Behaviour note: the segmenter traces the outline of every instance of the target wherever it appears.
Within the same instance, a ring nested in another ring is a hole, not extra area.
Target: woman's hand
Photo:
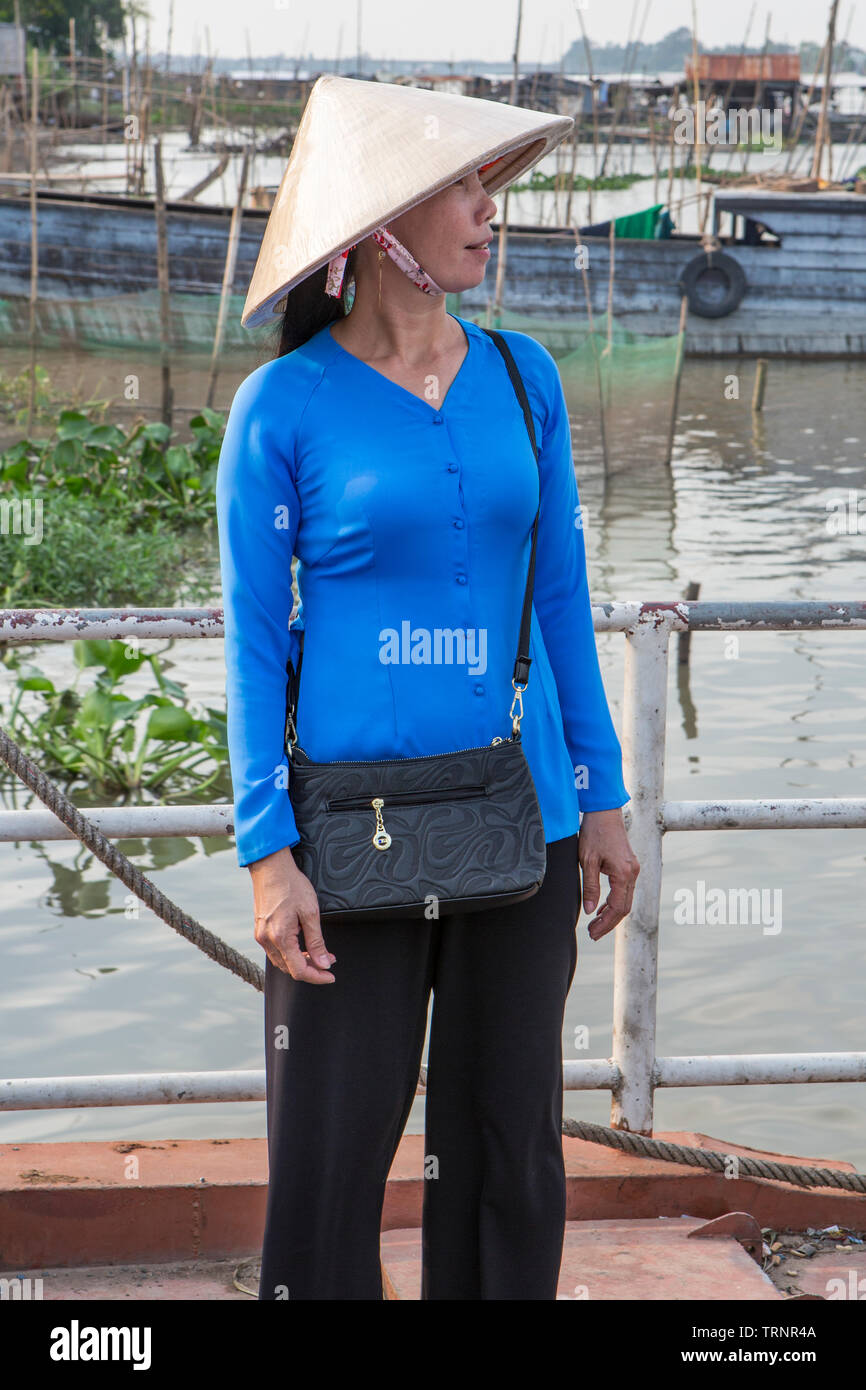
[[[588,927],[589,936],[595,941],[610,931],[631,911],[634,888],[640,865],[630,846],[620,808],[583,813],[578,840],[578,856],[582,874],[582,896],[584,909],[589,915],[595,908],[599,899],[599,874],[604,873],[609,880],[610,892],[601,910]]]
[[[321,929],[317,896],[313,885],[297,866],[289,846],[249,865],[254,895],[255,938],[273,965],[300,981],[316,984],[335,983],[335,977],[329,970],[337,958],[327,951]]]

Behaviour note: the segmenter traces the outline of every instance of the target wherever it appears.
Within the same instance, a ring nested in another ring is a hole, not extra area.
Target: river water
[[[619,441],[607,475],[601,465],[597,417],[583,392],[570,397],[578,481],[585,510],[592,598],[675,600],[698,581],[702,600],[863,599],[866,577],[866,397],[860,363],[771,362],[763,414],[756,425],[750,406],[753,363],[688,359],[683,373],[673,463],[665,467],[661,442],[669,401],[654,389],[612,403],[611,423]],[[847,1051],[862,1049],[866,926],[866,840],[861,830],[671,832],[666,838],[659,942],[658,1055]],[[125,916],[126,890],[72,843],[0,844],[1,1071],[11,1077],[263,1067],[261,999],[254,991],[214,965],[147,912]],[[671,662],[667,716],[666,795],[670,799],[863,796],[866,632],[694,634],[687,683]],[[866,1170],[866,1088],[852,1083],[675,1089],[656,1092],[656,1130],[698,1130],[723,1141],[814,1157],[843,1158]],[[0,1117],[2,1141],[264,1135],[264,1106],[247,1103],[12,1113]],[[122,846],[164,890],[232,944],[264,962],[252,937],[249,877],[237,867],[232,843],[158,840]],[[578,966],[562,1035],[565,1058],[610,1055],[614,934],[592,943],[580,918]],[[684,891],[698,892],[760,888],[781,907],[773,925],[682,925],[677,907]],[[222,702],[222,642],[184,639],[171,647],[172,673],[203,703]],[[120,399],[125,364],[94,354],[41,356],[52,377]],[[597,643],[614,720],[621,729],[624,637],[600,633]],[[191,410],[204,398],[203,364],[187,358],[173,374],[177,400]],[[610,1099],[599,1091],[566,1094],[565,1113],[604,1124]],[[49,643],[29,653],[56,680],[72,676],[71,650]],[[234,359],[222,374],[216,406],[224,408],[253,361]],[[142,368],[142,401],[158,401],[158,364]],[[423,1099],[415,1102],[406,1132],[423,1129]],[[588,1047],[575,1050],[578,1027],[588,1028]]]

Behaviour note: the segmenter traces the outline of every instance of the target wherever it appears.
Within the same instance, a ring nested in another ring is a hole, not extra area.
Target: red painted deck
[[[233,1287],[232,1274],[239,1261],[259,1254],[268,1175],[265,1140],[234,1140],[4,1144],[0,1149],[0,1274],[42,1277],[44,1298],[211,1299],[248,1297]],[[559,1296],[563,1298],[784,1298],[733,1234],[694,1239],[688,1232],[730,1212],[748,1213],[758,1226],[782,1230],[838,1224],[866,1232],[866,1197],[828,1189],[805,1189],[761,1179],[736,1179],[663,1161],[645,1159],[569,1137],[563,1139],[568,1185],[568,1218]],[[388,1182],[383,1219],[383,1267],[391,1297],[416,1299],[420,1285],[419,1234],[423,1185],[423,1136],[403,1137]],[[801,1292],[829,1298],[828,1281],[836,1278],[866,1296],[866,1252],[852,1250],[811,1258]],[[665,1133],[656,1137],[731,1153],[755,1155],[758,1151],[695,1133]],[[822,1158],[761,1153],[765,1156],[850,1171],[852,1164]]]

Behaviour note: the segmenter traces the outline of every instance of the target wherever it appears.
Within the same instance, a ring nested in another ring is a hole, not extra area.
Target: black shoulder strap
[[[532,598],[533,593],[539,508],[533,522],[531,548],[513,679],[514,683],[523,687],[527,684],[530,664],[529,650]],[[492,339],[503,357],[514,389],[522,409],[532,449],[537,463],[538,452],[533,419],[523,380],[505,340],[497,330],[484,329]]]
[[[533,523],[531,547],[512,684],[525,690],[531,663],[529,652],[532,602],[534,580],[539,507]],[[502,356],[515,392],[522,409],[531,446],[537,463],[538,451],[532,414],[522,377],[506,341],[497,330],[483,329],[492,340]],[[295,670],[290,658],[287,662],[286,742],[295,740],[298,696],[303,653],[304,631],[302,627],[298,632],[299,642],[298,664]]]

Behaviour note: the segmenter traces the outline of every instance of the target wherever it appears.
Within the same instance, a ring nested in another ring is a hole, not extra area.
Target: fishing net
[[[575,433],[581,433],[582,444],[603,462],[602,426],[607,449],[609,467],[619,467],[636,462],[665,461],[680,335],[655,337],[625,328],[604,314],[593,317],[591,330],[587,314],[555,317],[521,314],[504,309],[498,317],[452,310],[483,326],[524,332],[543,344],[556,359]]]

